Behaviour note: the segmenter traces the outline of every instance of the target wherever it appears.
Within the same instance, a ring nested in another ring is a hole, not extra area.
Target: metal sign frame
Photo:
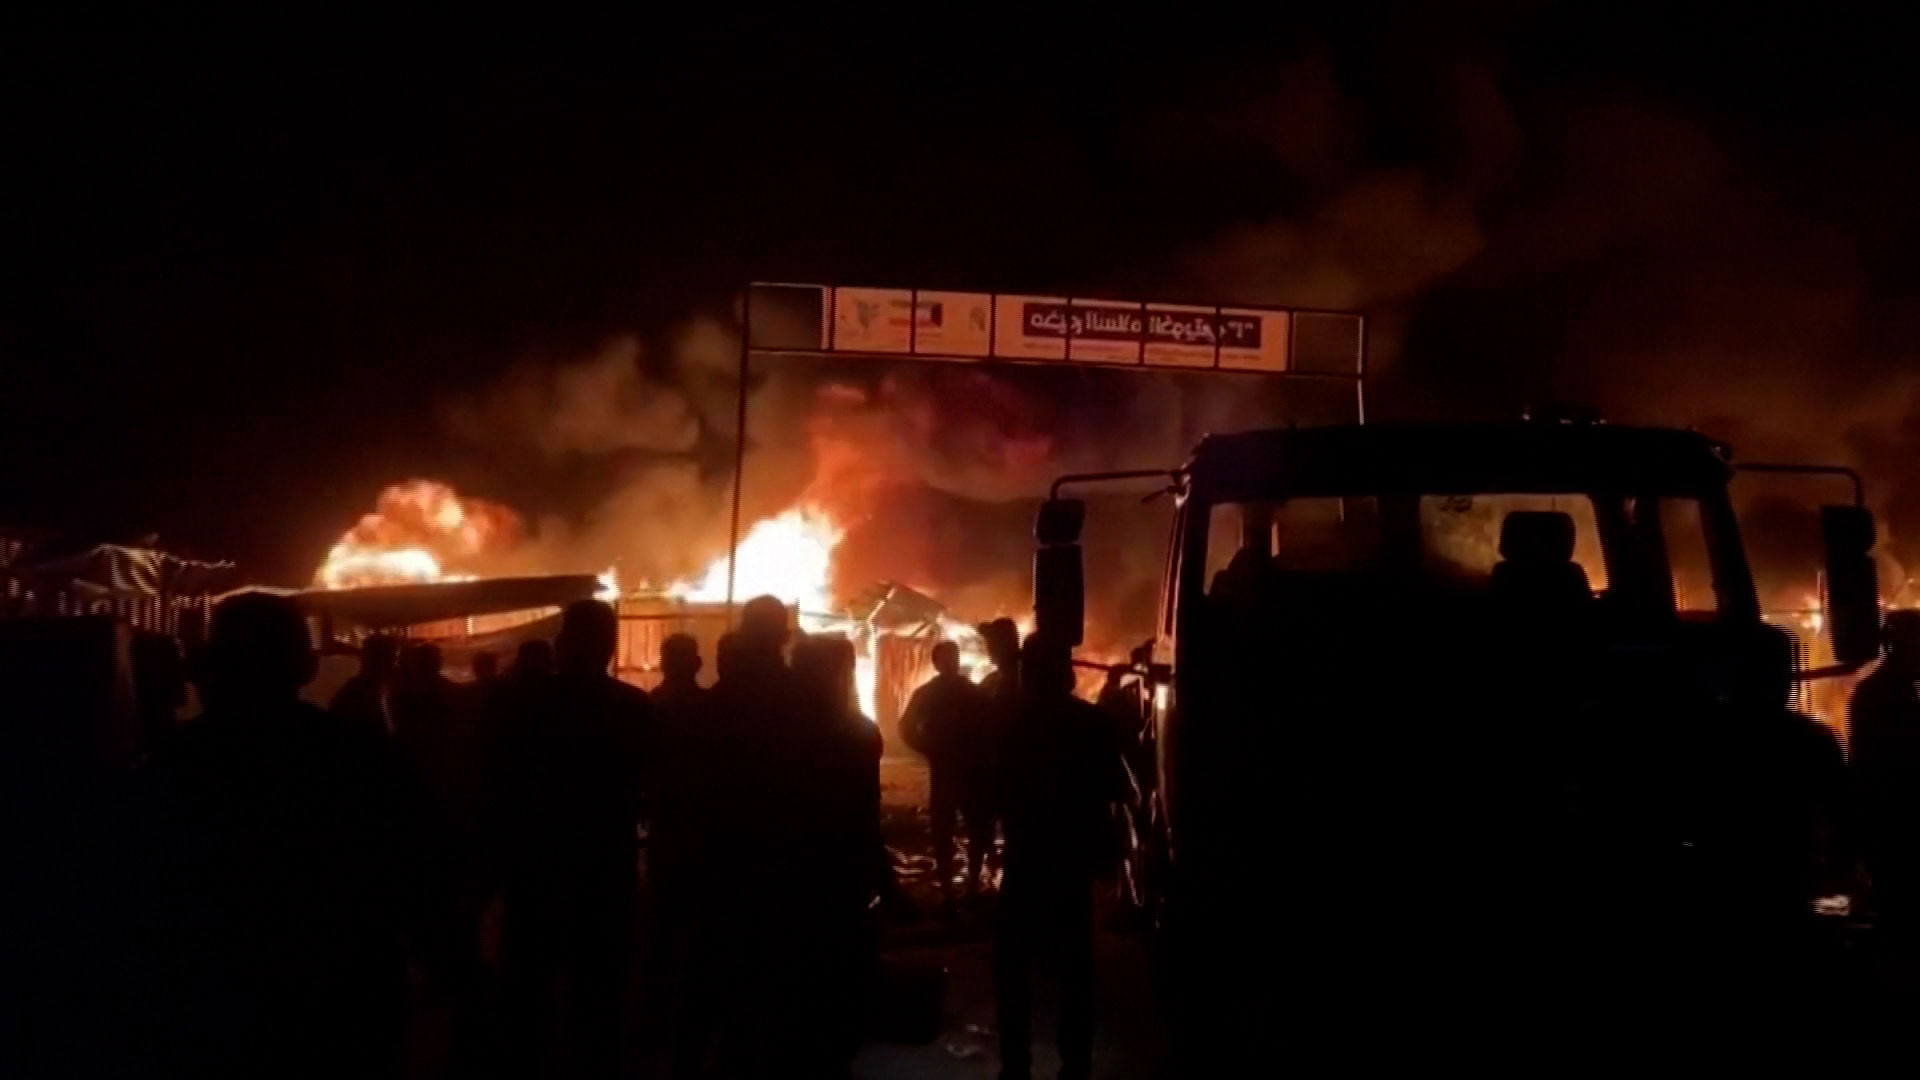
[[[743,496],[749,378],[754,358],[861,359],[918,364],[982,364],[992,366],[1046,366],[1343,382],[1354,384],[1356,420],[1366,422],[1367,331],[1365,314],[1350,311],[1246,304],[965,292],[951,290],[863,288],[830,284],[756,281],[747,283],[740,296],[740,345],[737,374],[736,439],[730,524],[726,605],[730,614],[736,604],[735,591]],[[756,344],[753,308],[755,292],[770,290],[819,290],[822,334],[817,346]],[[840,348],[838,325],[843,291],[869,294],[897,305],[903,296],[907,313],[905,348]],[[930,306],[958,296],[986,302],[985,348],[962,352],[919,349],[924,296]],[[1354,320],[1357,329],[1352,371],[1294,369],[1302,316]],[[1059,312],[1060,356],[1002,353],[1003,302],[1045,306]],[[1231,328],[1285,319],[1285,365],[1277,369],[1236,362],[1237,347],[1225,341]],[[1211,338],[1210,364],[1194,364],[1210,346],[1155,340],[1154,328],[1166,319],[1176,319]],[[1184,361],[1155,362],[1151,349],[1185,348]],[[1075,356],[1075,341],[1091,343],[1099,338],[1102,354]],[[1108,325],[1074,335],[1101,313],[1108,317]],[[1136,347],[1133,360],[1111,358],[1130,341]]]

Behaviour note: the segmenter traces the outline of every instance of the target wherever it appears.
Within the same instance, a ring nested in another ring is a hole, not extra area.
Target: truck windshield
[[[1664,496],[1605,498],[1586,494],[1476,493],[1396,497],[1346,496],[1214,504],[1209,508],[1205,574],[1200,587],[1210,596],[1236,585],[1261,590],[1293,583],[1329,599],[1365,579],[1420,582],[1433,587],[1473,590],[1494,586],[1525,591],[1545,589],[1564,597],[1627,594],[1692,619],[1714,619],[1721,606],[1702,506],[1696,498]]]
[[[1210,588],[1229,568],[1253,565],[1292,574],[1359,574],[1394,571],[1467,586],[1488,583],[1509,553],[1520,560],[1569,564],[1583,576],[1589,593],[1603,593],[1609,581],[1593,500],[1585,495],[1478,494],[1474,495],[1429,495],[1400,500],[1382,500],[1371,496],[1298,498],[1271,503],[1220,504],[1213,507],[1209,533],[1207,579]]]

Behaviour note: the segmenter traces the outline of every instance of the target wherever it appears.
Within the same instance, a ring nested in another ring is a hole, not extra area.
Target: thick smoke
[[[1732,443],[1739,458],[1834,460],[1866,471],[1895,556],[1920,539],[1920,504],[1908,464],[1920,447],[1920,385],[1902,374],[1920,309],[1871,274],[1857,229],[1768,184],[1745,150],[1703,118],[1674,106],[1589,93],[1533,95],[1522,109],[1504,93],[1501,56],[1436,52],[1407,64],[1392,87],[1357,91],[1323,54],[1272,71],[1261,92],[1192,103],[1151,119],[1148,140],[1209,178],[1252,173],[1272,184],[1265,210],[1243,215],[1166,263],[1114,267],[1110,292],[1361,310],[1369,313],[1373,418],[1514,418],[1529,404],[1588,404],[1615,422],[1695,426]],[[752,372],[743,509],[749,522],[809,497],[827,500],[849,525],[835,584],[848,597],[881,578],[929,589],[969,616],[1017,606],[1026,596],[1031,512],[1049,479],[1062,472],[1177,464],[1204,432],[1350,419],[1350,400],[1309,387],[1183,375],[785,361]],[[586,511],[538,530],[551,563],[581,569],[618,560],[630,579],[684,575],[725,549],[731,493],[737,341],[725,322],[704,320],[663,344],[621,340],[575,363],[532,367],[453,413],[462,431],[558,460],[593,459],[609,477]],[[1097,622],[1137,630],[1160,569],[1166,503],[1142,507],[1136,495],[1099,502],[1089,536]],[[1757,560],[1810,569],[1806,505],[1828,491],[1741,481]],[[1097,296],[1103,283],[1085,279],[1071,286]]]
[[[1052,480],[1062,473],[1178,465],[1205,432],[1242,428],[1315,409],[1330,417],[1351,405],[1300,397],[1301,391],[1253,380],[1038,367],[1008,371],[964,365],[896,365],[783,358],[758,360],[750,375],[742,512],[745,526],[802,502],[821,504],[847,529],[835,563],[834,591],[848,601],[887,580],[930,592],[968,619],[1022,611],[1029,601],[1032,516]],[[723,323],[694,323],[657,352],[625,337],[568,364],[526,367],[509,375],[494,391],[448,409],[453,428],[496,455],[517,452],[557,465],[587,459],[602,467],[608,479],[581,513],[544,520],[507,560],[517,567],[583,570],[618,564],[624,581],[663,583],[692,574],[726,550],[731,513],[738,343]],[[1166,504],[1142,508],[1139,488],[1095,505],[1088,555],[1096,588],[1091,623],[1117,647],[1149,628],[1169,511]]]
[[[1920,383],[1911,374],[1911,329],[1920,322],[1920,306],[1871,274],[1860,223],[1807,207],[1808,199],[1771,186],[1752,152],[1676,106],[1593,96],[1533,97],[1524,113],[1509,103],[1488,60],[1440,60],[1407,82],[1427,118],[1410,135],[1425,151],[1415,166],[1377,152],[1379,112],[1407,106],[1391,97],[1345,94],[1331,67],[1314,57],[1296,64],[1271,95],[1238,106],[1232,126],[1268,132],[1262,152],[1305,194],[1286,214],[1236,227],[1190,250],[1177,283],[1264,301],[1362,309],[1369,313],[1376,418],[1513,418],[1529,405],[1579,404],[1615,422],[1695,427],[1732,444],[1737,460],[1813,460],[1859,467],[1881,514],[1888,573],[1920,554],[1920,512],[1910,464],[1920,447]],[[1756,539],[1763,576],[1796,577],[1780,589],[1805,594],[1813,565],[1806,507],[1845,497],[1845,488],[1752,478],[1737,482]],[[1836,172],[1829,196],[1844,197],[1846,180]],[[1783,506],[1802,508],[1792,529]]]

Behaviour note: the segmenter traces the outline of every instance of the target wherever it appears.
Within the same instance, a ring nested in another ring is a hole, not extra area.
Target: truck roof
[[[1306,496],[1394,494],[1609,492],[1681,496],[1701,494],[1725,487],[1731,472],[1723,447],[1696,431],[1602,424],[1527,421],[1499,423],[1374,424],[1262,430],[1204,438],[1187,466],[1193,494],[1208,501],[1227,502]]]

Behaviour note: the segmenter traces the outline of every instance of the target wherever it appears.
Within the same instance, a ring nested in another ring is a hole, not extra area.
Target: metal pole
[[[734,480],[732,497],[727,582],[727,614],[730,623],[734,615],[738,549],[741,521],[748,394],[749,361],[751,346],[751,304],[752,286],[750,282],[743,290],[740,349],[737,378],[736,441]]]

